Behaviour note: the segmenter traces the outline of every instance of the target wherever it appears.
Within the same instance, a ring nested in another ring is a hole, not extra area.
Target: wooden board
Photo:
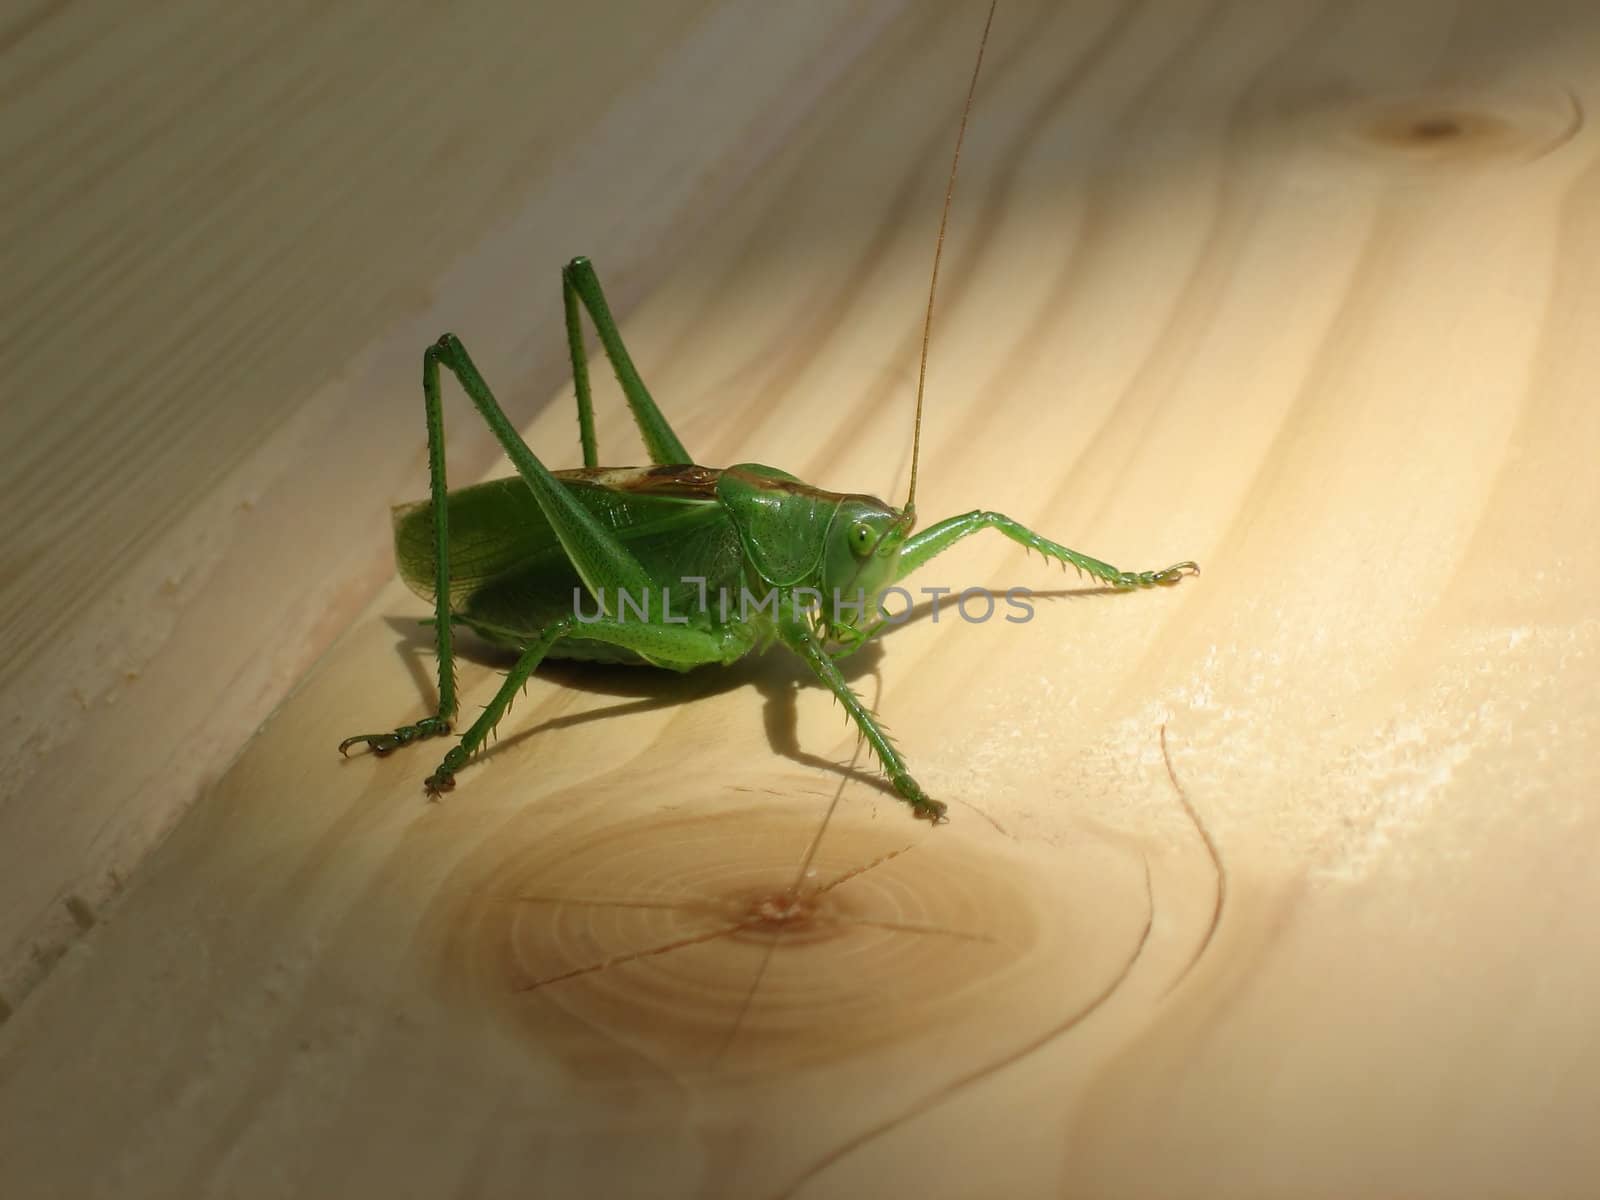
[[[314,18],[282,8],[251,15],[196,0],[149,15],[39,6],[0,40],[7,70],[5,228],[45,232],[11,239],[0,287],[11,322],[1,418],[0,469],[13,501],[0,541],[0,621],[10,656],[0,690],[0,843],[23,869],[0,872],[0,1009],[17,1002],[186,809],[218,779],[254,730],[392,573],[387,507],[425,486],[417,381],[421,347],[452,325],[482,344],[504,394],[529,411],[566,376],[557,268],[578,251],[607,264],[613,299],[623,313],[677,259],[676,240],[708,223],[895,13],[823,4],[776,19],[758,6],[698,3],[589,5],[581,16],[513,4],[446,21],[430,5],[354,4]],[[460,479],[492,463],[493,441],[479,425],[453,417],[449,434]]]
[[[1588,915],[1600,892],[1600,561],[1587,552],[1600,516],[1600,181],[1592,109],[1600,27],[1583,6],[1549,3],[1200,5],[1002,5],[962,165],[935,332],[919,512],[995,508],[1124,568],[1198,558],[1206,573],[1172,590],[1116,596],[1049,573],[999,537],[964,542],[913,583],[1039,590],[1030,622],[921,615],[849,671],[954,819],[930,829],[884,791],[824,692],[780,653],[685,677],[563,667],[541,673],[487,755],[443,804],[420,794],[440,746],[340,761],[338,737],[420,716],[433,696],[421,605],[396,584],[382,589],[105,910],[0,1030],[0,1163],[27,1193],[85,1195],[1585,1195],[1599,1163],[1600,1047],[1588,1009],[1600,962]],[[807,94],[769,160],[740,124],[670,142],[731,181],[715,220],[684,220],[621,282],[628,344],[683,439],[703,462],[770,461],[825,487],[903,495],[920,308],[949,144],[982,11],[924,7],[823,15],[835,80]],[[330,385],[296,392],[303,441],[327,440],[325,406],[350,397],[389,458],[354,436],[318,457],[325,505],[289,488],[320,477],[297,464],[254,511],[285,544],[273,568],[304,594],[355,596],[381,554],[382,506],[422,490],[415,353],[448,322],[505,396],[550,396],[526,435],[550,462],[576,461],[568,390],[555,383],[554,265],[571,250],[546,228],[617,187],[616,163],[580,156],[585,184],[531,167],[459,262],[437,250],[427,311],[366,332],[357,368],[330,347],[311,356]],[[35,889],[66,876],[25,851],[44,819],[12,799],[7,858]],[[710,38],[747,9],[702,13],[672,61],[721,61]],[[638,453],[620,401],[601,403],[604,458]],[[481,654],[461,671],[468,710],[492,696],[502,662]],[[549,274],[504,267],[537,210]],[[138,736],[60,750],[110,773]],[[66,824],[97,811],[73,776],[52,798]],[[179,696],[192,656],[137,704]],[[742,82],[777,106],[772,67]],[[226,579],[244,604],[256,577],[243,563]],[[781,31],[752,29],[737,44],[767,48]],[[179,811],[121,795],[131,814]]]

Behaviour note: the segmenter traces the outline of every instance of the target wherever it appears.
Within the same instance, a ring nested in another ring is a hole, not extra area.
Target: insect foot
[[[1200,567],[1194,561],[1184,561],[1157,573],[1156,582],[1164,586],[1175,584],[1186,575],[1198,577],[1201,573]]]
[[[428,797],[433,800],[439,799],[442,793],[453,789],[455,785],[455,772],[464,766],[469,756],[464,747],[459,745],[448,752],[434,773],[424,781],[424,788]]]
[[[451,722],[436,715],[419,720],[416,724],[402,726],[390,733],[356,735],[342,740],[338,748],[341,755],[347,756],[350,747],[362,742],[366,742],[375,755],[384,756],[398,748],[428,737],[441,736],[451,731]]]
[[[898,775],[892,781],[897,792],[911,805],[914,817],[938,824],[947,822],[947,805],[929,797],[923,792],[919,784],[909,775]]]
[[[1158,571],[1142,572],[1120,572],[1113,585],[1119,588],[1145,588],[1153,586],[1173,586],[1189,575],[1197,576],[1201,573],[1199,567],[1194,561],[1184,561]]]

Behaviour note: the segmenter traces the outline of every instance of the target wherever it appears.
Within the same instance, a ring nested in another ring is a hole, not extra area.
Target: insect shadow
[[[765,700],[764,725],[771,750],[799,765],[827,772],[842,780],[862,784],[895,799],[894,786],[878,772],[855,767],[841,760],[808,752],[799,743],[797,697],[802,687],[821,688],[814,675],[789,655],[751,655],[717,671],[663,672],[631,666],[546,660],[537,674],[565,688],[628,701],[589,711],[552,717],[536,725],[510,732],[484,751],[486,757],[534,737],[622,715],[655,711],[752,686]],[[425,703],[436,703],[436,687],[432,671],[435,644],[430,621],[391,617],[384,619],[399,637],[396,647]],[[877,676],[885,638],[908,626],[939,619],[960,622],[949,596],[912,605],[894,627],[837,663],[847,681]],[[517,655],[463,631],[457,654],[478,665],[505,671],[514,663]],[[1124,594],[1121,589],[1097,585],[1031,592],[1029,600],[1070,600]]]

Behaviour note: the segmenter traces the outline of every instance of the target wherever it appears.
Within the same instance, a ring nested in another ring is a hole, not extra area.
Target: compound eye
[[[852,547],[858,555],[865,555],[872,545],[872,529],[864,523],[857,523],[852,530]]]

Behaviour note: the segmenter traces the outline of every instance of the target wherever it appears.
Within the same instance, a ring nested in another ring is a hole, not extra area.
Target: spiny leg
[[[562,270],[563,307],[578,415],[581,448],[585,468],[599,467],[597,443],[585,343],[581,325],[578,295],[570,281],[570,265]]]
[[[570,562],[590,593],[606,607],[599,590],[625,589],[633,596],[644,595],[654,583],[634,556],[606,525],[581,505],[534,454],[506,416],[459,339],[446,333],[428,350],[425,358],[436,390],[440,364],[450,370],[501,445],[523,482],[527,485]],[[611,608],[615,606],[615,594],[612,590]]]
[[[598,519],[584,509],[537,459],[506,416],[456,336],[446,333],[424,351],[423,380],[430,459],[430,498],[435,530],[435,629],[439,663],[439,709],[435,715],[387,733],[357,735],[340,742],[341,753],[364,741],[381,755],[422,738],[448,733],[458,706],[452,647],[449,570],[448,508],[440,374],[441,364],[452,372],[529,487],[579,575],[604,608],[604,589],[624,589],[632,596],[646,595],[653,582],[635,558]]]
[[[387,733],[357,735],[344,739],[339,746],[340,754],[347,754],[350,747],[365,741],[376,754],[382,755],[424,738],[450,733],[458,707],[450,609],[448,513],[445,442],[437,347],[429,347],[424,356],[423,381],[430,478],[430,501],[435,537],[435,642],[438,667],[438,704],[436,713]]]
[[[425,789],[432,798],[454,787],[454,776],[482,747],[508,709],[515,696],[556,642],[570,636],[620,646],[641,654],[658,665],[683,669],[712,662],[731,663],[754,646],[754,634],[747,626],[734,626],[715,631],[637,622],[581,619],[568,615],[551,623],[525,648],[491,701],[425,782]]]
[[[908,539],[902,548],[897,577],[902,579],[960,540],[984,529],[994,529],[1023,546],[1117,588],[1142,588],[1173,585],[1186,575],[1199,575],[1199,568],[1193,561],[1184,561],[1157,571],[1127,572],[1047,539],[1001,513],[977,510],[939,522]]]
[[[995,529],[1023,546],[1117,588],[1127,589],[1174,585],[1187,575],[1197,575],[1201,572],[1196,562],[1184,561],[1160,570],[1137,572],[1127,572],[1042,537],[1003,514],[990,511],[975,510],[937,523],[908,539],[901,550],[896,577],[897,581],[903,579],[960,540],[984,529]],[[858,651],[872,638],[899,621],[880,618],[860,629],[859,635],[830,652],[833,659],[840,659]]]
[[[911,805],[915,816],[938,823],[945,819],[947,805],[929,797],[910,774],[906,763],[876,718],[850,687],[823,646],[809,629],[797,622],[788,622],[779,629],[782,640],[804,660],[844,707],[878,757],[883,770],[898,794]]]
[[[563,618],[546,627],[522,652],[517,661],[507,674],[495,696],[463,735],[459,743],[448,751],[436,770],[423,782],[427,795],[435,798],[442,792],[454,788],[454,773],[465,765],[489,737],[511,704],[517,692],[525,686],[529,677],[557,641],[569,631],[573,618]]]
[[[563,297],[579,412],[580,432],[587,467],[598,466],[598,453],[594,443],[592,404],[582,333],[578,323],[577,300],[581,300],[588,311],[639,428],[652,462],[659,465],[686,465],[694,462],[653,401],[626,349],[592,264],[585,256],[572,259],[563,270]]]

